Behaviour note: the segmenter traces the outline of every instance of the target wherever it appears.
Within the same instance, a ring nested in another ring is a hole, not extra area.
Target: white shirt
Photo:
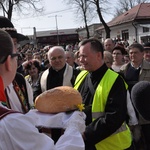
[[[135,111],[132,103],[130,98],[130,94],[128,90],[127,93],[127,112],[129,116],[129,124],[130,126],[135,125],[139,124],[138,123],[138,119],[137,119]]]
[[[0,150],[83,150],[85,149],[83,140],[78,128],[80,126],[81,128],[85,126],[83,121],[80,115],[83,115],[83,112],[76,111],[70,114],[63,113],[53,114],[49,114],[41,113],[36,110],[30,110],[27,114],[15,113],[10,114],[0,120]],[[54,145],[54,141],[48,136],[46,134],[40,133],[36,127],[34,127],[39,125],[43,125],[49,127],[55,126],[56,127],[66,128],[65,133],[59,138],[58,142]],[[71,124],[69,126],[69,120],[72,120]],[[78,127],[77,122],[81,122],[79,126]],[[79,121],[74,121],[77,119]]]
[[[123,66],[121,65],[118,66],[114,64],[110,67],[116,72],[120,72],[120,68]]]

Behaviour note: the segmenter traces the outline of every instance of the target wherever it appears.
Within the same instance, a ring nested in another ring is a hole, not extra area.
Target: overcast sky
[[[84,23],[83,23],[79,21],[78,22],[75,20],[75,16],[73,11],[61,0],[42,0],[44,1],[43,5],[44,3],[45,10],[44,15],[43,15],[36,17],[30,17],[26,16],[26,17],[23,16],[19,17],[16,15],[13,16],[12,21],[18,32],[27,35],[32,35],[33,33],[33,27],[37,27],[36,28],[37,31],[48,30],[56,30],[56,14],[57,16],[57,21],[58,29],[79,28],[77,27],[84,26]],[[114,16],[106,14],[104,18],[106,22],[110,21],[112,17]],[[98,18],[97,20],[94,20],[93,23],[97,23],[99,22]]]

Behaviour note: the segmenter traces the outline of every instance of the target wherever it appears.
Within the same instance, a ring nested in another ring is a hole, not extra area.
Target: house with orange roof
[[[121,41],[127,40],[130,44],[137,41],[137,42],[141,43],[141,44],[149,41],[150,43],[150,3],[142,3],[134,7],[128,11],[117,17],[113,19],[109,22],[107,23],[111,30],[111,32],[110,34],[112,39],[118,39],[123,40]],[[104,41],[106,36],[104,27],[102,26],[101,26],[95,30],[101,35],[102,42],[103,41]]]

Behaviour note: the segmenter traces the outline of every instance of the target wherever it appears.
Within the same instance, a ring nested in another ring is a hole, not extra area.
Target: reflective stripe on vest
[[[93,118],[97,118],[105,116],[105,113],[103,112],[93,112],[92,115]],[[118,129],[117,130],[117,131],[112,134],[114,134],[127,130],[126,123],[123,123],[121,127]]]
[[[95,118],[102,117],[106,114],[103,112],[93,112],[92,114],[92,118]]]
[[[126,123],[123,123],[120,128],[116,130],[113,134],[116,134],[123,131],[127,130],[127,126]]]

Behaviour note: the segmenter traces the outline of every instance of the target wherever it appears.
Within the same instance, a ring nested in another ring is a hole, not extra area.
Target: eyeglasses
[[[13,53],[6,56],[3,56],[0,61],[0,64],[3,64],[6,60],[9,55],[11,56],[11,58],[17,57],[17,60],[20,55],[19,53]]]
[[[20,55],[20,53],[13,53],[9,56],[11,56],[11,58],[17,57],[17,60]]]

